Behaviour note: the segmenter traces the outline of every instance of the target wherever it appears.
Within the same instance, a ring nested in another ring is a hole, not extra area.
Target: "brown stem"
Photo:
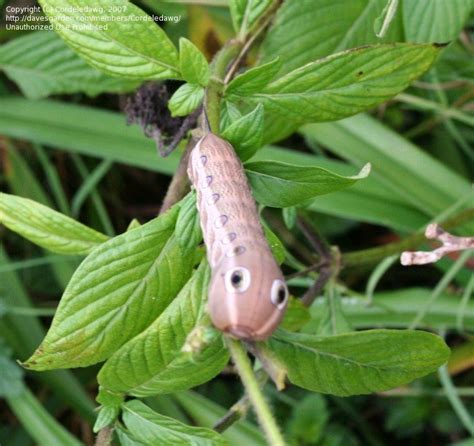
[[[111,427],[103,427],[99,432],[96,438],[95,442],[95,446],[109,446],[112,444],[113,428]]]
[[[276,218],[271,220],[267,220],[272,229],[276,232],[282,241],[287,247],[291,248],[298,258],[308,264],[312,265],[319,260],[311,251],[306,245],[302,243],[296,238],[292,232],[288,230],[284,223],[280,219]]]
[[[159,214],[161,214],[165,212],[185,196],[189,188],[189,183],[187,173],[188,159],[191,152],[198,140],[198,139],[193,133],[188,142],[185,150],[182,156],[177,169],[173,176],[162,205]]]
[[[235,423],[241,419],[246,417],[248,410],[250,407],[251,403],[247,393],[243,393],[245,394],[230,408],[226,414],[222,417],[214,424],[213,429],[218,432],[221,433],[228,429]],[[268,376],[264,370],[258,370],[256,373],[257,380],[262,388],[268,380]]]
[[[157,145],[159,153],[162,157],[166,157],[174,151],[181,141],[192,128],[196,126],[198,118],[202,111],[202,106],[197,109],[185,118],[181,126],[174,136],[170,143],[166,147],[162,147],[158,142]]]
[[[324,288],[327,283],[334,274],[334,267],[333,256],[330,248],[317,231],[308,223],[304,217],[298,216],[297,222],[298,226],[305,236],[308,241],[315,250],[321,259],[318,264],[320,265],[318,277],[309,289],[305,293],[300,300],[304,305],[309,307]]]
[[[250,401],[246,395],[244,397],[231,407],[231,409],[221,418],[217,421],[213,427],[214,431],[221,433],[228,429],[235,423],[246,416],[247,411],[250,405]]]
[[[323,289],[332,276],[332,268],[328,265],[326,265],[320,269],[319,274],[317,278],[313,284],[312,284],[301,298],[301,302],[307,307],[311,306],[311,305],[319,294],[320,294]]]
[[[230,82],[242,60],[246,55],[251,48],[255,41],[259,36],[270,24],[273,18],[281,3],[281,0],[274,1],[274,3],[260,20],[255,32],[247,39],[238,55],[232,63],[226,75],[224,81],[225,86]]]
[[[300,229],[306,238],[318,255],[320,257],[325,260],[329,260],[331,254],[330,249],[326,243],[322,238],[318,232],[310,225],[304,217],[298,216],[297,220],[297,224]]]

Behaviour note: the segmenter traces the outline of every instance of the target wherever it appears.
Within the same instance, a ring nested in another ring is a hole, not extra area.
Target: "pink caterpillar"
[[[200,139],[192,151],[189,160],[188,175],[197,193],[197,204],[209,262],[212,269],[212,275],[209,291],[209,311],[213,324],[219,329],[241,339],[252,340],[262,340],[268,338],[278,326],[286,309],[288,298],[288,290],[281,271],[272,254],[264,235],[254,200],[241,163],[232,146],[226,141],[210,133]]]

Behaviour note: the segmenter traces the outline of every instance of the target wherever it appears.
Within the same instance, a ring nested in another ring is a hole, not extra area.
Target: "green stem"
[[[414,249],[422,243],[426,241],[426,236],[422,233],[416,233],[408,237],[397,242],[392,243],[379,247],[356,251],[345,254],[342,259],[343,266],[346,267],[366,265],[370,265],[376,263],[382,259],[389,256],[400,253],[406,250]],[[474,208],[462,212],[456,216],[448,220],[443,223],[443,228],[447,230],[461,225],[473,219],[474,219]]]
[[[447,397],[453,408],[453,409],[464,426],[469,433],[474,436],[474,422],[471,416],[466,408],[462,402],[460,398],[456,388],[453,383],[449,375],[446,365],[445,365],[438,369],[439,377]]]
[[[446,391],[442,389],[416,388],[397,388],[385,392],[379,393],[379,396],[384,397],[398,397],[402,398],[409,397],[427,397],[427,396],[439,398],[443,398],[447,397]],[[471,398],[474,397],[474,387],[457,387],[456,392],[459,397],[467,397]]]
[[[81,443],[58,423],[49,412],[47,412],[41,404],[29,390],[25,389],[19,396],[15,397],[6,398],[8,404],[24,428],[39,445],[58,446],[81,446]]]
[[[273,446],[285,446],[285,442],[268,405],[265,400],[256,377],[254,373],[248,356],[241,343],[232,339],[228,339],[227,344],[232,356],[234,364],[236,365],[239,375],[246,390],[248,396],[257,415],[259,422],[267,437],[268,442]]]
[[[230,64],[235,57],[237,57],[243,44],[242,42],[235,40],[231,40],[217,53],[211,66],[211,78],[208,86],[206,92],[205,106],[209,122],[211,129],[215,134],[219,134],[220,114],[223,88],[225,75]]]
[[[404,103],[412,105],[416,108],[424,110],[434,111],[438,113],[445,118],[452,118],[470,126],[474,126],[474,118],[455,108],[450,108],[449,106],[408,94],[403,93],[398,95],[394,98]]]
[[[430,297],[426,302],[424,306],[420,309],[413,321],[408,328],[411,329],[416,329],[423,320],[425,316],[429,311],[433,304],[447,287],[464,265],[472,254],[472,250],[469,250],[462,253],[456,261],[444,275],[437,285],[434,289]]]
[[[459,307],[457,314],[456,321],[457,329],[461,334],[464,330],[464,318],[468,304],[472,294],[474,293],[474,273],[470,279],[464,291]]]
[[[226,82],[229,82],[241,60],[253,44],[258,36],[265,30],[280,5],[281,0],[275,0],[255,25],[255,29],[248,30],[245,23],[248,19],[248,15],[249,9],[246,10],[246,17],[242,28],[238,38],[229,40],[223,48],[216,55],[211,66],[211,76],[209,84],[206,90],[205,108],[207,116],[212,132],[218,135],[220,128],[220,112],[223,93]],[[231,67],[232,61],[234,63]]]

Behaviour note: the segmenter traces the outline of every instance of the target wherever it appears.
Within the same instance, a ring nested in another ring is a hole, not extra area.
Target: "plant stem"
[[[230,64],[239,53],[242,47],[243,43],[237,40],[230,40],[216,55],[211,66],[212,75],[209,84],[206,90],[205,107],[211,129],[215,134],[219,134],[220,114],[223,86],[224,88],[224,79]]]
[[[447,287],[468,260],[472,254],[472,250],[469,250],[462,253],[456,261],[446,272],[436,286],[433,291],[430,297],[426,302],[423,307],[421,307],[416,316],[408,328],[411,329],[416,329],[423,320],[426,314],[431,308],[433,304]]]
[[[184,152],[180,160],[177,170],[173,176],[160,209],[160,214],[164,213],[176,203],[182,199],[189,189],[189,184],[187,174],[188,159],[191,152],[198,140],[194,135],[191,135]]]
[[[265,400],[256,377],[254,373],[249,359],[245,350],[240,342],[231,339],[227,339],[227,344],[232,356],[233,361],[237,368],[239,375],[258,418],[260,424],[266,435],[268,442],[273,446],[285,446],[285,442],[268,405]]]
[[[112,444],[113,434],[113,428],[109,427],[104,427],[104,428],[100,430],[96,438],[96,440],[94,446],[109,446]]]
[[[470,126],[474,126],[474,118],[463,112],[455,108],[450,108],[449,106],[408,94],[402,93],[397,95],[395,99],[407,104],[413,105],[415,107],[423,110],[427,110],[434,111],[438,113],[445,118],[452,118]]]
[[[441,383],[448,399],[453,409],[457,415],[463,425],[468,432],[474,437],[474,422],[470,414],[462,402],[459,396],[458,392],[451,379],[448,372],[446,364],[438,369],[438,372]]]
[[[386,257],[400,253],[403,251],[413,249],[415,248],[426,240],[424,233],[416,233],[397,242],[392,243],[379,247],[356,251],[345,254],[342,258],[342,263],[344,267],[353,266],[370,265],[377,262]],[[463,224],[473,219],[474,219],[474,208],[462,212],[456,216],[444,222],[443,226],[446,230]]]
[[[443,398],[447,397],[445,390],[441,389],[417,388],[397,388],[391,390],[378,393],[378,396],[383,397],[393,397],[397,398],[414,397],[430,397]],[[474,398],[474,387],[456,387],[456,392],[459,397],[465,397]]]
[[[464,318],[467,306],[471,297],[474,292],[474,273],[470,279],[464,291],[459,307],[457,314],[456,321],[457,329],[461,334],[464,330]]]
[[[205,108],[210,126],[213,133],[219,134],[221,101],[224,88],[226,84],[230,81],[242,59],[253,44],[258,36],[263,32],[270,23],[282,0],[276,0],[268,9],[258,22],[255,30],[251,30],[247,34],[245,23],[238,38],[230,40],[224,46],[216,55],[211,66],[211,76],[209,84],[206,90]]]
[[[19,395],[14,397],[7,397],[6,400],[10,408],[23,427],[37,443],[42,445],[47,444],[51,446],[80,446],[82,443],[65,429],[44,407],[36,397],[29,389],[25,388],[23,392]]]

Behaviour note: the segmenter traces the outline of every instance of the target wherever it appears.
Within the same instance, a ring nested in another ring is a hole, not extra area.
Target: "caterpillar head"
[[[224,257],[220,263],[214,269],[209,290],[209,310],[212,321],[217,328],[239,339],[252,340],[262,340],[268,338],[278,326],[286,310],[288,298],[288,290],[279,267],[269,252],[246,252],[233,257]]]

